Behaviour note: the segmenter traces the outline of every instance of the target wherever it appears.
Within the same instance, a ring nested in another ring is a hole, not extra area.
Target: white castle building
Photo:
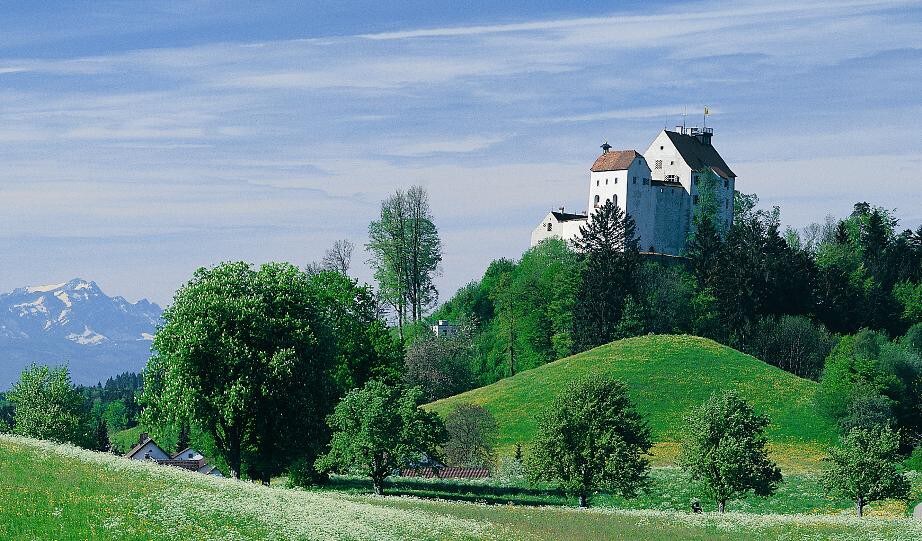
[[[614,150],[606,143],[602,145],[602,153],[590,168],[589,179],[589,199],[587,212],[578,214],[564,212],[564,208],[549,213],[532,233],[530,245],[535,246],[544,239],[554,237],[570,240],[578,235],[580,227],[586,224],[595,208],[611,200],[633,217],[640,242],[641,251],[682,256],[699,204],[698,177],[701,172],[710,170],[719,179],[716,188],[720,226],[728,228],[732,220],[736,176],[712,145],[713,129],[677,126],[675,131],[663,130],[642,155],[635,150]]]

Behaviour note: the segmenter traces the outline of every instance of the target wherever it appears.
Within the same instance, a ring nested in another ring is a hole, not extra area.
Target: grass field
[[[835,441],[835,429],[831,422],[817,412],[814,402],[817,384],[793,375],[740,352],[707,339],[690,336],[651,335],[618,341],[516,375],[493,384],[435,402],[426,406],[443,415],[456,405],[469,402],[482,405],[494,415],[499,426],[498,444],[502,454],[509,454],[516,443],[526,444],[533,439],[536,427],[535,414],[548,406],[570,381],[585,375],[612,376],[625,381],[639,411],[650,423],[657,446],[654,450],[655,464],[670,464],[678,452],[677,442],[681,439],[684,415],[718,389],[734,388],[772,422],[766,431],[775,457],[786,471],[815,470],[827,446]]]
[[[715,539],[731,540],[806,539],[875,540],[917,540],[922,538],[922,523],[905,518],[868,518],[861,520],[843,515],[715,514],[692,515],[677,511],[614,509],[577,510],[570,508],[475,504],[401,497],[379,497],[328,490],[304,491],[270,487],[204,476],[171,468],[129,461],[118,457],[21,438],[0,435],[0,539],[9,540],[206,540],[348,540],[565,540],[602,539],[694,540]]]

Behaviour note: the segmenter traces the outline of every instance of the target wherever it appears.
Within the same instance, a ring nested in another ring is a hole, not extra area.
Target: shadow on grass
[[[399,495],[456,501],[503,505],[509,504],[524,505],[570,505],[574,503],[562,491],[546,488],[537,488],[493,485],[446,480],[418,479],[402,477],[392,477],[385,480],[385,494],[390,495]],[[332,476],[324,488],[356,493],[373,493],[370,479],[344,476]]]

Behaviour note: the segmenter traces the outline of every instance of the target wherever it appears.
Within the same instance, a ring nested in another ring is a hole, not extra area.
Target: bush
[[[445,426],[448,436],[448,440],[444,447],[444,458],[449,465],[459,467],[480,467],[492,469],[495,460],[494,449],[497,432],[497,424],[492,415],[482,406],[474,404],[459,404],[445,417]]]
[[[904,467],[908,470],[910,470],[918,472],[922,472],[922,445],[915,448],[911,454],[904,463]]]
[[[803,316],[787,316],[771,317],[760,320],[748,351],[758,358],[801,377],[817,380],[822,372],[825,360],[838,340],[822,324],[814,322]]]
[[[410,387],[419,387],[424,389],[424,400],[429,402],[463,392],[475,387],[472,365],[474,354],[470,333],[466,330],[455,336],[437,336],[429,332],[422,334],[408,347],[405,357],[404,383]]]

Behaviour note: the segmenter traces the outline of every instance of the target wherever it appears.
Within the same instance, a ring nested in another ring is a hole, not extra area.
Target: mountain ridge
[[[150,346],[163,311],[157,304],[143,298],[133,303],[120,296],[109,296],[93,281],[75,278],[63,283],[20,287],[0,295],[0,390],[6,389],[17,379],[22,369],[32,363],[69,366],[74,382],[92,384],[121,372],[142,370],[150,354]]]

